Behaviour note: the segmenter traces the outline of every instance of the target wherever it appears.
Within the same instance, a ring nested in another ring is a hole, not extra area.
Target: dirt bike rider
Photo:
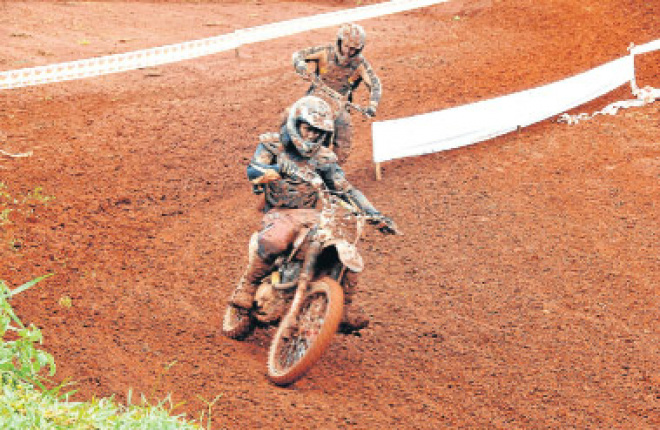
[[[362,27],[352,22],[341,26],[337,35],[336,43],[324,46],[309,47],[294,53],[292,59],[296,72],[304,77],[319,79],[326,85],[352,101],[352,92],[363,82],[370,89],[370,101],[366,113],[371,117],[375,116],[381,97],[381,83],[370,64],[362,55],[366,40],[366,33]],[[335,127],[334,150],[341,165],[349,158],[352,142],[352,126],[350,113],[346,109],[342,109],[335,121]],[[317,84],[313,83],[308,90],[307,95],[317,94]]]
[[[254,184],[263,184],[265,204],[261,230],[253,234],[250,243],[248,265],[230,301],[233,306],[245,309],[252,308],[256,291],[260,283],[272,270],[276,258],[289,249],[302,227],[312,225],[318,220],[319,210],[315,208],[319,198],[318,192],[309,182],[299,179],[300,169],[309,169],[317,173],[329,189],[343,193],[345,199],[373,218],[372,222],[378,223],[378,228],[385,233],[393,233],[397,230],[392,220],[378,212],[362,193],[348,182],[332,150],[322,145],[324,141],[332,138],[333,129],[332,112],[326,101],[314,96],[305,96],[293,104],[289,110],[289,116],[280,133],[267,133],[260,136],[260,142],[247,168],[248,179]],[[353,300],[357,285],[357,273],[347,270],[342,282],[345,293],[345,310],[341,331],[353,331],[366,327],[369,322],[367,315]]]

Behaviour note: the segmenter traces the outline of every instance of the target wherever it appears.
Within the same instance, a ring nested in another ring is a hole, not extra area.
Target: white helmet
[[[304,96],[293,104],[290,109],[286,125],[286,129],[295,147],[302,156],[308,157],[314,154],[318,149],[323,141],[334,132],[334,120],[332,111],[328,103],[316,96]],[[301,123],[305,123],[323,132],[316,141],[305,141],[300,134],[299,129]]]
[[[359,54],[365,46],[366,40],[366,32],[360,25],[352,23],[341,25],[337,35],[337,54],[338,58],[342,64],[347,63],[351,58],[348,54],[348,50],[353,47],[356,51],[354,56]]]

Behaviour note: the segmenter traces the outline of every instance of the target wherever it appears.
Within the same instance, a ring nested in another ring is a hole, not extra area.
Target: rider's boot
[[[357,288],[357,280],[358,274],[348,270],[345,275],[343,284],[344,290],[344,311],[342,320],[340,324],[339,331],[343,333],[354,333],[368,326],[370,321],[369,317],[361,306],[354,302],[354,298]]]
[[[231,304],[236,307],[246,309],[251,309],[253,305],[254,300],[258,287],[263,279],[271,272],[273,265],[261,258],[258,254],[255,246],[250,246],[248,265],[235,290],[230,300]]]

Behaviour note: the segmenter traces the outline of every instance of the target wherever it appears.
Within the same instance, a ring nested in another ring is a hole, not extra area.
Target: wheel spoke
[[[319,334],[325,319],[325,313],[327,309],[327,300],[325,295],[317,294],[308,298],[302,306],[298,319],[296,323],[297,327],[287,340],[280,350],[279,359],[280,364],[283,369],[288,369],[294,365],[303,358]]]
[[[342,306],[342,293],[341,286],[333,279],[326,277],[311,284],[310,292],[305,296],[295,319],[284,318],[271,346],[269,354],[269,378],[278,385],[283,386],[290,384],[301,378],[316,362],[327,349],[333,336],[336,332],[341,318]]]

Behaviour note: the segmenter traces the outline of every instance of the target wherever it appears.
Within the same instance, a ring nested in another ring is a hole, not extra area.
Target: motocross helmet
[[[361,52],[365,45],[366,41],[366,33],[362,26],[353,23],[349,23],[341,26],[338,32],[337,39],[337,56],[340,64],[347,64],[351,58],[357,56]],[[351,57],[349,54],[349,48],[354,48],[355,52]]]
[[[317,151],[326,139],[329,139],[334,130],[334,120],[332,111],[328,103],[316,96],[305,96],[295,102],[289,111],[286,125],[286,129],[296,150],[304,157],[310,157]],[[305,123],[321,132],[318,138],[313,141],[309,140],[304,140],[300,133],[300,124]]]

